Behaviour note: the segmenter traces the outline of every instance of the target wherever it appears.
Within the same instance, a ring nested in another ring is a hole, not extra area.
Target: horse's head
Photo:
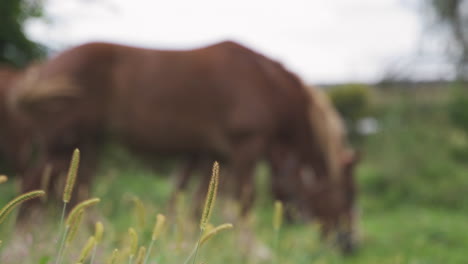
[[[305,214],[318,220],[322,226],[324,236],[329,237],[333,234],[337,236],[337,243],[344,252],[350,252],[354,247],[355,242],[354,228],[356,220],[354,209],[355,205],[356,187],[354,177],[354,169],[359,159],[358,155],[350,148],[346,138],[346,128],[340,116],[325,93],[317,88],[306,89],[309,96],[309,111],[310,131],[311,135],[309,144],[304,144],[304,153],[299,171],[299,184],[302,210]]]
[[[300,207],[303,215],[306,219],[313,219],[318,221],[322,228],[322,236],[328,239],[335,238],[334,243],[339,246],[344,253],[351,253],[356,246],[356,226],[357,218],[355,202],[356,202],[356,186],[354,174],[355,167],[359,160],[359,155],[351,150],[345,149],[338,158],[338,169],[336,174],[333,178],[328,172],[310,168],[304,165],[299,171],[299,175],[298,186],[301,199]]]
[[[345,253],[349,253],[353,251],[357,243],[356,237],[358,216],[356,206],[356,191],[355,168],[360,159],[360,153],[348,149],[343,152],[340,162],[341,181],[342,181],[339,188],[342,195],[340,203],[342,206],[336,213],[336,217],[338,220],[338,238],[337,242],[341,248]]]

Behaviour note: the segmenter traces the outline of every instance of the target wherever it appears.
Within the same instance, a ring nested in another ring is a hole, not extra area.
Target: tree
[[[43,16],[43,2],[40,0],[0,0],[0,63],[5,63],[17,67],[24,67],[31,61],[45,55],[46,49],[43,45],[34,42],[27,38],[24,31],[24,26],[26,21],[31,18],[35,18]]]
[[[468,80],[468,1],[464,0],[426,0],[435,15],[438,23],[444,26],[446,26],[449,31],[453,45],[451,45],[451,53],[457,66],[457,74],[459,79],[466,81]]]

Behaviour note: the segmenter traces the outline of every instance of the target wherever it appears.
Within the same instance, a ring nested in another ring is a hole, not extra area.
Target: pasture
[[[234,228],[218,234],[201,248],[196,263],[400,263],[466,263],[468,258],[468,199],[466,195],[468,188],[468,136],[450,123],[447,106],[453,95],[451,86],[440,89],[384,90],[373,91],[373,115],[379,122],[378,132],[360,140],[358,144],[363,153],[363,158],[357,169],[356,178],[359,184],[359,200],[360,220],[359,225],[360,247],[354,255],[344,257],[331,245],[320,242],[317,225],[313,224],[283,224],[276,240],[272,224],[274,201],[270,198],[268,172],[264,165],[258,166],[256,181],[259,190],[252,214],[243,223],[236,220],[235,213],[238,208],[237,204],[218,198],[211,220],[214,226],[227,222],[233,222]],[[101,197],[101,202],[87,212],[75,240],[68,250],[66,263],[75,263],[79,253],[88,238],[94,231],[94,222],[102,220],[104,227],[103,240],[97,250],[95,263],[106,263],[114,248],[125,249],[129,243],[128,230],[131,226],[138,232],[140,245],[146,245],[150,240],[156,213],[168,214],[167,202],[170,197],[173,181],[170,174],[174,172],[175,164],[165,161],[153,165],[159,168],[156,172],[130,155],[118,146],[109,146],[105,154],[105,162],[99,167],[99,174],[91,192],[91,197]],[[13,213],[0,227],[0,247],[1,263],[47,263],[56,254],[61,203],[57,202],[57,206],[44,209],[46,216],[37,220],[27,233],[19,234],[13,228],[15,218]],[[149,263],[183,263],[196,243],[198,234],[198,219],[190,216],[190,192],[180,196],[175,209],[180,213],[177,218],[169,219],[160,240],[155,244]],[[18,185],[14,178],[0,186],[0,204],[5,204],[18,194]],[[135,197],[142,201],[145,210],[135,204]]]

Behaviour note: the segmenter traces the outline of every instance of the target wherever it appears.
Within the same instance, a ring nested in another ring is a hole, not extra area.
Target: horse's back
[[[271,107],[269,89],[269,84],[264,81],[265,76],[258,69],[251,54],[239,54],[239,47],[222,44],[186,51],[162,51],[158,50],[122,49],[120,58],[115,66],[111,122],[128,133],[152,135],[154,139],[164,138],[168,145],[179,145],[181,139],[186,140],[186,144],[207,145],[207,140],[216,145],[228,145],[228,135],[239,133],[262,133],[271,128]],[[146,124],[144,128],[138,129],[142,124]]]

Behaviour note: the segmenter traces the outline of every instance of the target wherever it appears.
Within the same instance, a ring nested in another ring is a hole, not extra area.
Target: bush
[[[468,90],[464,87],[455,87],[449,104],[448,106],[450,118],[453,124],[457,127],[468,133]]]
[[[345,84],[347,85],[342,85],[331,88],[328,93],[332,101],[337,109],[344,118],[350,122],[354,122],[364,117],[369,114],[371,94],[371,87],[365,84]]]

